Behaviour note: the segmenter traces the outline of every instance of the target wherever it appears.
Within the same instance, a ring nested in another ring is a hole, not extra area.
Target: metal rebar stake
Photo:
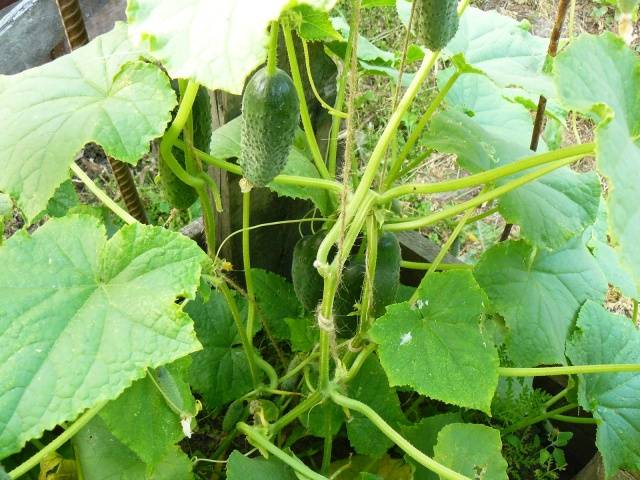
[[[136,186],[131,170],[127,164],[107,156],[109,162],[121,195],[129,213],[141,223],[148,223],[147,216]],[[78,0],[56,0],[62,21],[65,33],[70,49],[74,50],[88,43],[89,39]]]

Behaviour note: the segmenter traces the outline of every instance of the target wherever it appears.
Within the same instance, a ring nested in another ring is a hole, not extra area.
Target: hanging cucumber
[[[284,169],[299,121],[299,101],[293,82],[287,73],[277,68],[271,76],[265,67],[256,72],[247,85],[244,94],[242,104],[243,117],[241,135],[241,153],[240,162],[243,168],[244,177],[254,186],[261,187],[267,184]]]
[[[307,311],[314,312],[322,296],[323,286],[323,280],[313,265],[316,258],[317,251],[326,233],[327,232],[319,232],[313,235],[308,235],[301,238],[295,245],[293,255],[291,275],[295,293],[298,299]]]
[[[457,0],[416,0],[417,28],[417,33],[419,38],[430,50],[435,51],[439,50],[446,46],[455,35],[458,29],[459,21],[457,10]]]
[[[395,234],[390,232],[386,232],[379,237],[374,284],[374,299],[373,312],[375,317],[381,316],[384,312],[386,306],[395,302],[396,296],[400,283],[400,274],[401,252],[400,245]]]
[[[201,151],[208,152],[212,131],[212,124],[210,98],[207,89],[201,86],[198,91],[192,108],[193,130],[193,141],[194,147]],[[182,182],[173,172],[165,161],[160,156],[158,165],[160,182],[166,198],[173,207],[179,209],[187,209],[194,203],[197,198],[197,193],[194,188]],[[173,148],[173,154],[180,165],[185,169],[185,159],[184,152],[177,148]],[[174,90],[178,91],[177,82],[172,82]],[[177,111],[174,111],[174,118]]]

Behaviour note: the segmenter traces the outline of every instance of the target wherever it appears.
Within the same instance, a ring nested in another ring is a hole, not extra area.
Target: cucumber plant
[[[347,19],[332,0],[243,0],[213,1],[128,0],[127,21],[70,54],[45,65],[0,79],[0,194],[2,219],[20,215],[26,227],[0,242],[0,478],[169,479],[321,478],[458,479],[554,478],[568,466],[563,451],[576,448],[562,425],[596,425],[595,441],[608,478],[621,469],[640,470],[640,334],[637,330],[640,269],[637,173],[640,166],[640,57],[615,33],[574,37],[553,60],[546,58],[547,39],[536,37],[511,18],[448,1],[349,2]],[[136,165],[157,138],[167,199],[183,209],[196,202],[202,212],[207,251],[185,236],[160,226],[141,225],[84,172],[74,158],[87,142],[96,142],[113,158]],[[310,215],[282,221],[300,224],[301,236],[293,252],[291,280],[258,268],[251,237],[260,225],[252,224],[252,200],[265,189],[310,203]],[[206,172],[209,165],[242,177],[242,266],[219,257],[215,209],[222,209],[220,186]],[[358,80],[372,74],[389,76],[394,109],[370,154],[356,148]],[[447,254],[465,227],[493,214],[518,227],[513,238],[487,245],[474,263],[446,263]],[[407,33],[402,52],[384,51],[360,35],[360,19],[372,9],[395,5]],[[444,221],[455,227],[429,264],[402,259],[401,232],[422,230]],[[244,95],[242,116],[210,132],[207,93]],[[464,175],[432,184],[411,180],[433,151],[453,156]],[[398,208],[398,200],[446,193],[457,201],[413,217]],[[334,89],[323,90],[311,67],[309,43],[339,67]],[[595,125],[593,141],[568,144],[565,125],[569,115],[582,115]],[[547,99],[546,128],[537,152],[530,151],[532,113],[541,94]],[[118,219],[106,223],[101,209],[77,203],[71,175]],[[632,301],[631,318],[607,311],[605,300],[610,287]],[[311,119],[310,100],[324,110],[328,128],[319,130]],[[402,269],[424,271],[418,285],[401,284]],[[290,74],[276,68],[279,42],[284,43]],[[577,161],[596,157],[591,171],[571,169]],[[544,475],[526,469],[544,465]]]

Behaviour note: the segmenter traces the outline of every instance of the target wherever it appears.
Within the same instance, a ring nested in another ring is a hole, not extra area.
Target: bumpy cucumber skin
[[[299,103],[294,84],[288,74],[278,68],[273,75],[269,75],[265,67],[254,74],[245,89],[242,104],[243,117],[241,135],[241,155],[240,162],[243,168],[244,177],[254,186],[263,187],[284,170],[299,121]]]
[[[206,87],[200,87],[198,91],[192,108],[193,126],[193,140],[195,148],[208,153],[212,132],[212,123],[210,99]],[[174,208],[181,209],[187,209],[194,203],[197,198],[197,193],[194,188],[182,182],[173,172],[165,161],[160,156],[158,165],[159,171],[160,182],[167,200]],[[184,152],[177,148],[173,148],[173,154],[180,165],[184,168],[185,164]],[[177,90],[177,84],[173,87]]]
[[[296,295],[307,311],[314,311],[322,298],[323,282],[322,278],[313,266],[317,250],[325,235],[325,231],[301,238],[295,246],[292,267],[292,279]],[[400,282],[400,272],[401,250],[396,235],[390,232],[386,232],[379,237],[374,287],[373,314],[375,318],[383,314],[386,306],[394,302]],[[357,329],[357,317],[350,315],[354,309],[354,304],[360,300],[365,276],[366,262],[364,254],[357,254],[349,257],[343,269],[340,285],[334,299],[334,311],[338,335],[345,337],[353,336]]]
[[[386,306],[394,303],[400,283],[401,253],[400,245],[396,235],[390,232],[386,232],[379,238],[378,245],[378,251],[374,284],[374,300],[373,311],[375,318],[383,314]]]
[[[313,312],[316,308],[322,296],[323,286],[323,280],[313,265],[316,258],[317,251],[326,233],[324,232],[319,232],[315,234],[303,237],[297,242],[294,248],[291,274],[295,293],[297,297],[306,310]]]
[[[417,16],[417,32],[420,39],[430,50],[435,51],[439,50],[446,46],[455,35],[458,29],[459,21],[457,13],[457,0],[417,0],[416,10]]]

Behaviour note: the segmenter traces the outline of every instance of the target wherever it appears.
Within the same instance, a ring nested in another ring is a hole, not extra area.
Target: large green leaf
[[[242,118],[238,117],[213,132],[210,148],[212,156],[222,159],[239,158],[241,153],[241,146],[240,141]],[[326,191],[324,190],[294,185],[287,185],[270,182],[267,187],[281,196],[311,200],[318,208],[323,215],[329,215],[331,211],[331,205]],[[320,177],[315,167],[300,149],[294,146],[291,150],[286,164],[282,174],[316,178]]]
[[[85,409],[101,401],[115,398],[135,380],[143,376],[147,368],[165,364],[201,348],[194,334],[192,322],[175,301],[178,296],[193,298],[200,279],[201,265],[207,258],[196,243],[181,235],[161,228],[137,224],[126,226],[107,241],[105,229],[94,217],[73,216],[49,221],[30,237],[25,231],[14,235],[0,249],[0,372],[0,458],[18,450],[28,440],[64,421],[71,421]]]
[[[442,428],[449,424],[462,422],[462,418],[459,412],[448,412],[450,413],[440,414],[429,417],[422,418],[418,423],[402,428],[402,434],[408,440],[417,448],[427,455],[433,457],[433,450],[437,442],[438,434]],[[420,464],[416,464],[413,460],[409,459],[414,464],[416,469],[413,480],[438,480],[439,476],[435,473]]]
[[[458,32],[445,48],[446,52],[452,55],[462,53],[469,64],[480,70],[500,86],[520,86],[532,92],[545,94],[551,99],[555,96],[551,80],[542,73],[548,46],[548,39],[535,36],[526,30],[523,25],[510,17],[500,14],[495,11],[484,11],[470,6],[461,17]]]
[[[133,451],[147,464],[154,465],[161,461],[170,447],[184,437],[180,416],[170,408],[163,394],[167,395],[171,393],[159,390],[169,383],[167,377],[175,377],[174,384],[183,380],[177,377],[185,375],[184,369],[171,364],[168,368],[162,367],[161,372],[154,372],[137,381],[114,401],[109,403],[101,410],[100,414],[113,436]],[[175,404],[174,399],[186,396],[176,407],[180,408],[186,403],[195,408],[194,400],[189,391],[176,395],[172,395],[171,401]],[[151,374],[155,375],[159,380],[150,379]],[[191,411],[191,415],[195,415],[195,411]]]
[[[177,447],[169,447],[158,461],[152,464],[146,463],[113,435],[101,417],[96,417],[72,439],[77,456],[78,465],[85,479],[98,480],[193,480],[192,465],[188,457]]]
[[[561,99],[572,109],[590,114],[599,122],[596,133],[598,169],[607,178],[609,190],[606,198],[609,224],[613,245],[618,250],[623,264],[635,279],[636,288],[640,288],[640,211],[640,190],[637,185],[637,173],[640,169],[640,59],[621,39],[610,33],[606,33],[600,36],[582,35],[557,57],[555,71],[556,82]]]
[[[209,408],[214,408],[234,400],[252,389],[252,381],[246,355],[240,344],[236,326],[228,306],[224,297],[217,292],[212,292],[207,303],[200,297],[188,304],[185,310],[193,318],[198,338],[203,345],[204,349],[192,355],[193,360],[190,372],[191,383],[194,389],[201,393]],[[236,299],[240,307],[244,307],[244,302],[240,299]]]
[[[228,0],[222,1],[200,0],[129,0],[127,14],[130,25],[130,34],[135,44],[143,44],[167,69],[173,78],[191,78],[213,90],[224,90],[236,94],[242,93],[245,78],[266,60],[268,37],[268,26],[271,21],[276,20],[285,9],[304,4],[323,10],[330,10],[337,0]]]
[[[492,343],[480,328],[480,316],[483,311],[483,294],[470,273],[462,270],[431,275],[425,285],[421,285],[419,299],[415,306],[404,303],[389,306],[385,315],[377,320],[370,332],[372,339],[379,344],[378,348],[380,360],[392,386],[408,386],[420,393],[435,399],[461,406],[479,409],[488,413],[498,380],[498,355]]]
[[[475,275],[480,285],[488,295],[494,308],[504,317],[509,331],[507,342],[511,359],[519,366],[532,366],[543,364],[566,364],[564,349],[566,339],[580,306],[587,300],[602,301],[607,290],[607,283],[595,260],[587,249],[582,239],[578,237],[557,251],[547,251],[533,247],[523,241],[509,241],[497,245],[486,252],[476,266]]]
[[[229,457],[227,464],[227,476],[228,480],[241,480],[260,479],[260,478],[272,480],[295,480],[297,478],[292,469],[283,463],[275,459],[266,460],[261,458],[250,458],[246,457],[236,450]]]
[[[166,75],[154,64],[137,61],[141,53],[132,50],[127,38],[127,28],[119,23],[114,30],[93,40],[90,44],[45,65],[11,76],[0,76],[0,189],[13,196],[27,218],[31,219],[47,206],[47,202],[59,185],[68,178],[68,169],[78,151],[87,143],[92,141],[101,144],[109,156],[134,164],[148,151],[150,141],[164,132],[176,100]]]
[[[252,269],[252,277],[254,284],[256,300],[260,314],[269,327],[270,333],[279,339],[286,340],[290,339],[291,333],[286,319],[296,319],[303,312],[303,308],[297,298],[293,289],[293,285],[284,278],[274,273],[259,269]],[[305,320],[300,319],[301,322]]]
[[[434,459],[457,472],[470,478],[488,480],[509,480],[506,472],[507,464],[501,454],[502,446],[500,431],[484,425],[456,423],[445,426],[438,434],[438,442],[434,449]]]
[[[463,74],[446,97],[451,108],[435,116],[426,137],[426,143],[440,151],[457,154],[459,164],[470,172],[476,173],[504,165],[533,154],[529,149],[530,137],[533,126],[530,114],[523,106],[505,99],[500,89],[485,77],[477,74]],[[501,214],[509,221],[520,225],[522,235],[536,245],[548,248],[558,248],[595,221],[599,202],[600,186],[596,173],[579,174],[565,167],[506,194],[500,200],[499,206]],[[512,176],[498,181],[499,186],[516,178]]]
[[[607,476],[608,478],[620,468],[635,470],[640,469],[640,375],[636,373],[603,374],[579,375],[578,399],[581,406],[592,413],[598,421],[596,443],[602,455]],[[610,313],[601,306],[592,302],[587,302],[581,309],[577,323],[577,330],[567,344],[567,354],[573,364],[615,364],[640,363],[640,332],[627,318]]]
[[[372,408],[388,423],[394,428],[398,428],[400,424],[407,422],[401,410],[399,400],[395,390],[391,389],[385,373],[376,357],[372,354],[365,362],[355,378],[349,384],[349,396],[366,404]],[[375,458],[381,457],[393,444],[388,438],[363,415],[354,412],[351,419],[347,424],[347,433],[351,444],[357,453]]]
[[[596,222],[591,230],[591,237],[589,240],[588,245],[607,279],[610,284],[620,289],[623,294],[630,298],[636,299],[640,297],[633,278],[629,272],[622,265],[618,254],[613,247],[610,246],[608,238],[608,224],[605,203],[602,199]]]

